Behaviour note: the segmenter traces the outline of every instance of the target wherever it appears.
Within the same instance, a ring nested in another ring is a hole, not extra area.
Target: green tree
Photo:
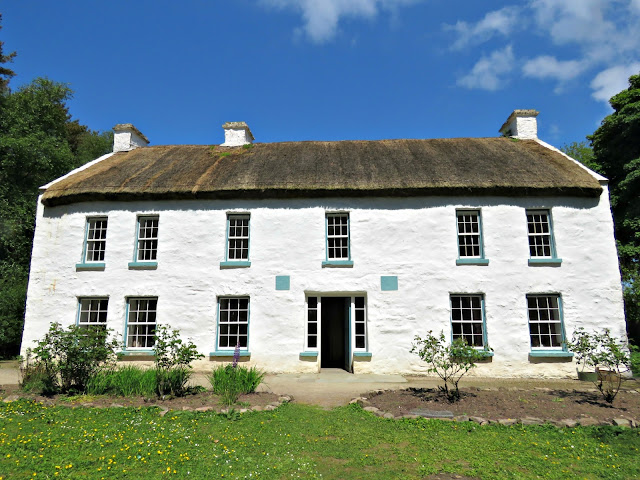
[[[611,98],[610,104],[614,112],[603,119],[601,125],[592,135],[587,137],[591,142],[595,161],[601,173],[609,179],[609,184],[621,272],[623,279],[627,328],[630,338],[636,343],[640,344],[640,307],[638,303],[640,299],[640,74],[629,77],[629,87]]]
[[[109,135],[90,131],[78,122],[71,120],[66,103],[71,98],[72,92],[68,86],[45,78],[39,78],[13,92],[4,92],[3,97],[2,114],[0,118],[0,358],[18,354],[22,329],[27,282],[31,253],[36,205],[39,187],[110,150]]]
[[[3,50],[4,42],[0,41],[0,95],[4,95],[8,90],[8,84],[10,80],[16,74],[10,69],[3,65],[14,60],[13,59],[16,55],[16,51],[6,55],[3,54]],[[2,15],[0,12],[0,22],[1,24],[2,19]],[[0,24],[0,29],[2,28]]]
[[[595,161],[593,150],[589,144],[585,141],[580,142],[573,142],[560,148],[560,150],[569,156],[578,161],[590,169],[596,172],[601,173],[599,165]]]

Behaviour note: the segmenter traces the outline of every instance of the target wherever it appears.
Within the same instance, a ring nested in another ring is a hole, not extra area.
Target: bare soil
[[[605,402],[601,394],[596,390],[585,391],[542,388],[527,389],[512,387],[486,388],[469,387],[460,389],[461,397],[457,402],[449,402],[444,394],[437,389],[425,388],[412,388],[404,390],[377,391],[362,395],[372,406],[396,416],[409,415],[415,409],[452,412],[454,416],[463,415],[481,417],[488,420],[509,419],[519,419],[531,417],[547,420],[579,419],[589,416],[596,420],[609,423],[615,418],[625,418],[640,421],[640,395],[636,389],[621,390],[612,405]]]

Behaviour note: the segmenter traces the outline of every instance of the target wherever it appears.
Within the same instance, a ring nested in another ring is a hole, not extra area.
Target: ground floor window
[[[241,349],[248,349],[249,297],[220,297],[219,302],[218,325],[218,334],[217,345],[218,349],[232,349],[239,345]]]
[[[451,309],[452,336],[454,340],[461,338],[465,340],[467,344],[476,347],[485,347],[485,327],[483,307],[483,295],[450,295]]]
[[[98,327],[106,330],[108,298],[79,298],[79,304],[78,317],[77,322],[78,326],[87,328],[92,327]]]
[[[527,304],[531,345],[532,349],[557,348],[562,348],[564,342],[564,338],[561,314],[561,303],[559,295],[527,295]]]
[[[152,348],[155,343],[156,317],[157,313],[157,300],[156,296],[151,298],[128,298],[126,337],[126,342],[127,348]]]

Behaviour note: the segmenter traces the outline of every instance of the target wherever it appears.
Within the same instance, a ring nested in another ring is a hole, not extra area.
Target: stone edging
[[[150,403],[144,407],[156,407],[160,409],[160,416],[164,416],[171,411],[187,411],[206,412],[211,411],[218,414],[229,414],[232,410],[240,414],[255,411],[273,411],[283,404],[291,402],[294,399],[288,395],[279,396],[278,400],[270,403],[263,407],[259,406],[244,408],[238,408],[228,407],[222,408],[214,406],[208,406],[196,407],[184,406],[179,410],[170,409],[166,406],[161,404]],[[105,406],[94,405],[90,401],[73,405],[59,404],[50,404],[50,406],[58,406],[72,408],[76,407],[95,408],[125,408],[125,405],[115,403]],[[2,400],[3,403],[8,403],[22,399],[19,395],[10,395]]]
[[[582,417],[577,419],[565,419],[559,420],[547,419],[543,419],[535,417],[525,417],[517,419],[506,418],[500,419],[486,419],[482,417],[462,415],[458,415],[451,418],[430,416],[426,417],[420,415],[408,414],[396,416],[389,412],[385,412],[371,405],[367,398],[363,397],[356,397],[349,402],[351,404],[357,404],[365,411],[382,418],[399,420],[404,418],[411,419],[424,418],[445,421],[466,422],[470,421],[480,425],[497,424],[509,426],[518,424],[525,425],[536,425],[551,424],[557,427],[595,426],[599,425],[608,426],[618,426],[630,428],[640,428],[640,425],[636,419],[630,418],[614,418],[611,422],[601,421],[589,416]]]

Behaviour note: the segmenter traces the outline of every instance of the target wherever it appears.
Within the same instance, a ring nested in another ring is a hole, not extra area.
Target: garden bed
[[[226,408],[223,404],[220,396],[216,395],[209,391],[190,394],[180,397],[173,397],[168,395],[163,397],[145,397],[141,396],[123,397],[104,395],[84,395],[70,396],[62,395],[44,396],[26,393],[21,391],[18,386],[5,386],[0,392],[0,397],[6,401],[21,398],[29,399],[49,405],[95,407],[99,408],[110,407],[146,407],[156,405],[164,409],[175,410],[213,410],[220,411]],[[276,405],[290,400],[290,397],[283,397],[272,393],[262,392],[253,393],[240,395],[237,404],[233,406],[236,410],[245,409],[263,409],[270,405]]]
[[[584,423],[599,424],[613,424],[615,419],[624,419],[640,421],[640,395],[636,389],[621,390],[612,405],[607,404],[597,390],[582,391],[541,388],[526,389],[514,387],[469,387],[460,389],[461,397],[459,401],[451,403],[446,398],[444,394],[437,389],[414,388],[408,389],[370,392],[362,395],[359,402],[363,407],[373,407],[384,413],[399,417],[416,414],[417,410],[425,416],[452,418],[464,416],[469,417],[478,417],[487,420],[535,418],[543,421],[556,421],[571,419]]]

